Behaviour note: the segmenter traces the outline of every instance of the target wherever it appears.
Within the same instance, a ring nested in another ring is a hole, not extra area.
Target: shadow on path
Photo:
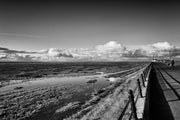
[[[150,74],[150,94],[149,99],[150,97],[149,102],[149,120],[174,120],[172,113],[163,93],[163,91],[161,87],[157,78],[155,69],[153,68]]]

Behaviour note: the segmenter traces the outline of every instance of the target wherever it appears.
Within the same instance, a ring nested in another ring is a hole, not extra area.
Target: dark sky
[[[29,0],[19,1],[14,0],[10,1],[6,0],[2,0],[0,6],[0,45],[5,47],[9,47],[14,49],[31,50],[37,50],[54,47],[59,48],[81,48],[92,47],[96,45],[103,44],[109,41],[113,40],[123,44],[131,46],[136,45],[142,45],[149,44],[157,42],[166,41],[176,45],[180,45],[179,39],[180,37],[180,3],[176,1],[128,1],[124,2],[110,1],[105,1],[101,0],[97,1],[90,0],[78,1],[64,1],[60,2],[56,1],[46,1],[42,0],[36,1]]]

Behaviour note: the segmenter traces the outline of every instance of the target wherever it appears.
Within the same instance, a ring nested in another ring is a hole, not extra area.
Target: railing
[[[144,97],[142,93],[142,87],[146,87],[145,83],[147,80],[147,85],[148,87],[148,83],[147,79],[149,75],[151,68],[151,64],[149,64],[149,65],[145,67],[143,71],[140,75],[140,76],[137,80],[137,85],[134,90],[129,90],[129,95],[128,100],[119,117],[118,120],[129,119],[129,120],[133,119],[134,120],[138,120],[137,112],[136,108],[136,104],[139,97],[142,98]]]

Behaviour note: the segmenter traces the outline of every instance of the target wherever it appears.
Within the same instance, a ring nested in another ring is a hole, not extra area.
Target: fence
[[[139,97],[143,98],[141,97],[143,97],[142,91],[142,87],[146,87],[145,83],[147,80],[147,85],[148,87],[148,83],[147,79],[149,75],[151,68],[152,67],[150,63],[149,65],[145,67],[139,78],[137,80],[137,85],[135,89],[133,90],[129,90],[129,95],[128,100],[119,117],[118,120],[122,120],[125,116],[126,114],[126,120],[128,116],[128,118],[130,120],[138,120],[137,112],[136,108],[136,104]],[[130,112],[128,112],[129,114],[127,115],[126,113],[128,110]]]

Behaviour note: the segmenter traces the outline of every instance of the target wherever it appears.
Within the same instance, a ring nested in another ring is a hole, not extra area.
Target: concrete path
[[[180,65],[178,66],[170,67],[164,64],[160,63],[153,63],[153,68],[150,77],[151,80],[150,85],[150,101],[149,114],[150,120],[180,120]]]

